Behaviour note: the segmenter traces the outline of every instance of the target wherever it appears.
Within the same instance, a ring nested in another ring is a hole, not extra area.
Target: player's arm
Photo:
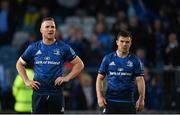
[[[84,66],[84,65],[81,59],[77,56],[75,56],[77,57],[70,62],[72,65],[73,63],[73,67],[71,71],[66,77],[70,79],[69,80],[73,79],[75,77],[83,70]]]
[[[55,81],[55,85],[60,85],[64,82],[67,82],[74,78],[81,72],[84,67],[84,65],[81,59],[77,56],[76,55],[75,59],[74,59],[69,63],[73,64],[73,67],[70,73],[64,77],[58,77]]]
[[[17,62],[16,64],[16,68],[19,74],[23,80],[26,86],[28,87],[36,90],[39,89],[39,86],[37,86],[41,84],[40,83],[36,81],[33,81],[29,80],[29,79],[26,72],[25,66],[26,62],[20,57]]]
[[[136,81],[139,94],[139,97],[137,102],[136,103],[136,107],[137,111],[141,111],[144,107],[145,91],[145,86],[144,77],[142,76],[138,76],[137,78],[136,76]]]
[[[105,99],[103,95],[103,84],[104,76],[102,74],[98,74],[97,76],[96,83],[96,91],[98,102],[99,107],[105,107],[106,103],[107,104]]]

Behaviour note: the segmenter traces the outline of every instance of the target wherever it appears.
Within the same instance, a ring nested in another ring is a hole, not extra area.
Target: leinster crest
[[[127,61],[127,66],[129,67],[133,67],[133,62],[131,61]]]

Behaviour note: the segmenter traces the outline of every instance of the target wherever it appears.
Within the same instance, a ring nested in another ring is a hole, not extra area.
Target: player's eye
[[[121,40],[120,42],[123,43],[125,42]]]

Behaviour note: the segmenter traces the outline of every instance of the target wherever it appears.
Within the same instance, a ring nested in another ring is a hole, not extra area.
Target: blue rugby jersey
[[[124,58],[120,58],[117,54],[116,52],[112,52],[104,57],[99,69],[99,73],[105,76],[107,75],[107,83],[106,98],[108,101],[121,102],[128,102],[133,103],[134,101],[135,80],[135,77],[140,76],[144,76],[144,71],[143,66],[139,58],[136,56],[132,54],[128,54],[128,56]]]
[[[33,61],[34,65],[34,73],[35,71],[34,80],[40,82],[40,89],[36,91],[41,94],[45,94],[52,95],[60,93],[62,94],[62,86],[55,86],[54,83],[57,77],[62,76],[63,72],[63,67],[65,62],[68,61],[72,61],[76,56],[76,55],[73,49],[68,45],[61,41],[57,41],[57,39],[54,44],[48,45],[44,44],[41,40],[30,45],[22,55],[21,58],[26,62],[28,62]]]

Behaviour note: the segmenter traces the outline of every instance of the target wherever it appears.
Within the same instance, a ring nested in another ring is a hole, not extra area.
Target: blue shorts
[[[56,114],[60,113],[58,114],[63,114],[64,112],[64,97],[61,95],[41,95],[35,92],[33,92],[32,99],[32,113],[35,114]]]

